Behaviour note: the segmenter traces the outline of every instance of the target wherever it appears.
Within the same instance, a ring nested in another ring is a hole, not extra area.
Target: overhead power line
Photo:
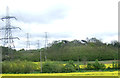
[[[7,6],[6,11],[6,16],[2,17],[1,20],[6,22],[5,26],[1,28],[0,29],[0,30],[4,31],[4,37],[0,39],[1,40],[3,40],[4,44],[3,45],[10,48],[15,48],[14,41],[14,39],[18,39],[19,41],[19,38],[17,37],[13,37],[12,32],[13,29],[20,29],[21,31],[21,28],[12,26],[10,20],[13,19],[17,20],[17,18],[13,16],[10,16],[9,13],[9,9]]]

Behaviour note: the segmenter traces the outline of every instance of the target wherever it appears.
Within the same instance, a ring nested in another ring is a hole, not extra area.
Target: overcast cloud
[[[23,30],[17,31],[19,30],[14,30],[13,32],[13,36],[17,36],[20,37],[20,40],[15,40],[16,49],[25,48],[26,44],[26,33],[30,33],[31,48],[36,48],[36,44],[37,40],[41,40],[41,47],[43,47],[44,43],[44,39],[45,33],[43,32],[48,32],[48,38],[49,42],[51,42],[55,40],[63,40],[61,39],[71,40],[78,39],[78,40],[95,37],[102,40],[103,42],[107,42],[108,43],[114,40],[118,40],[118,1],[120,0],[0,0],[0,17],[2,17],[6,15],[6,7],[8,6],[10,11],[10,15],[15,16],[16,16],[18,20],[11,20],[11,24],[14,26],[17,26],[21,28]],[[6,24],[2,21],[0,21],[0,27],[6,26],[4,25]],[[4,36],[2,32],[2,37]]]
[[[48,9],[47,9],[43,12],[42,13],[38,11],[24,12],[18,13],[14,13],[14,14],[18,19],[20,21],[26,23],[30,23],[28,24],[32,23],[47,24],[51,23],[52,21],[60,19],[64,19],[65,15],[66,17],[66,12],[67,10],[65,6],[63,9],[63,6],[53,6],[55,7],[53,10],[53,7],[51,7]]]

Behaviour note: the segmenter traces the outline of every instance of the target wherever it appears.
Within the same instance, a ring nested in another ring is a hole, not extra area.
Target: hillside
[[[95,59],[102,60],[116,60],[118,57],[118,48],[120,45],[120,43],[116,41],[114,41],[109,44],[104,43],[101,41],[95,38],[90,38],[92,39],[84,40],[80,40],[82,41],[76,40],[71,41],[63,40],[55,41],[48,46],[47,49],[43,48],[35,50],[26,50],[22,49],[18,51],[10,49],[8,51],[8,48],[4,47],[2,47],[2,59],[3,61],[12,59],[13,60],[22,60],[35,61],[39,61],[40,59],[40,53],[39,53],[41,50],[42,54],[42,59],[43,61],[46,53],[47,59],[47,60],[58,61],[68,61],[70,60],[79,61],[77,60],[82,61],[94,61]]]

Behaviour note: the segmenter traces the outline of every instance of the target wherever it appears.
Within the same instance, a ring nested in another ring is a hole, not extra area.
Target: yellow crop
[[[106,68],[113,68],[113,65],[111,64],[105,64]],[[88,66],[86,65],[79,65],[80,68],[86,68]],[[65,66],[67,64],[62,64]]]
[[[2,74],[2,76],[118,76],[118,71],[111,72],[107,71],[108,72],[104,71],[105,72],[102,71],[100,72],[80,72],[66,73],[46,73],[32,74]]]
[[[106,71],[96,71],[94,72],[80,72],[66,73],[42,73],[28,74],[0,74],[0,75],[5,76],[118,76],[118,71],[112,71],[114,72]],[[113,68],[113,65],[111,64],[105,64],[106,68]],[[79,65],[79,67],[84,69],[85,67],[86,69],[87,65]],[[36,62],[33,63],[40,65],[40,63]],[[36,68],[39,70],[40,68],[40,66]],[[67,64],[63,64],[64,66]]]
[[[113,68],[113,65],[111,64],[105,64],[106,68]],[[87,65],[79,65],[79,67],[83,69],[87,67]],[[34,62],[32,63],[40,65],[40,62]],[[65,66],[67,64],[62,64]]]

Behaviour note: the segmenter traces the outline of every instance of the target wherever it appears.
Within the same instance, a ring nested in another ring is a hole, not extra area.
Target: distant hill
[[[4,47],[0,46],[2,47],[2,59],[3,61],[8,60],[22,60],[35,61],[39,61],[40,59],[40,50],[42,53],[42,59],[43,61],[46,53],[46,55],[48,60],[57,61],[66,61],[70,60],[79,61],[77,60],[82,61],[86,60],[90,61],[98,59],[99,60],[111,60],[118,59],[118,48],[120,47],[120,43],[116,41],[114,41],[109,44],[104,43],[101,41],[95,38],[90,38],[92,39],[83,40],[79,41],[81,40],[75,40],[71,41],[63,40],[55,41],[52,43],[48,45],[47,49],[44,48],[36,50],[27,50],[27,51],[23,49],[22,49],[18,51]]]

